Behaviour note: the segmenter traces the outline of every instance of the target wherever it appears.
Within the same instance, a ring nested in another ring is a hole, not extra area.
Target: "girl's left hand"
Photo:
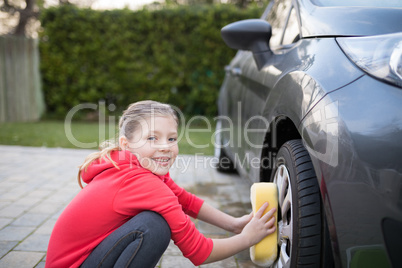
[[[243,229],[247,224],[253,217],[253,212],[250,213],[250,214],[242,216],[242,217],[235,218],[233,221],[233,224],[231,230],[234,233],[239,234],[241,233]]]

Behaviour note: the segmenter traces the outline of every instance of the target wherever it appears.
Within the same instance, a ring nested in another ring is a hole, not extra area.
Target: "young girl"
[[[130,105],[121,118],[119,124],[119,142],[117,146],[110,145],[99,152],[91,154],[80,167],[78,177],[81,188],[81,179],[87,184],[65,209],[56,222],[49,243],[46,260],[46,267],[154,267],[157,263],[172,239],[185,256],[196,266],[224,259],[252,246],[275,231],[273,210],[263,215],[268,204],[264,204],[256,214],[235,218],[212,207],[199,198],[176,185],[169,175],[169,170],[178,154],[177,135],[178,119],[175,112],[169,105],[151,101],[142,101]],[[219,239],[205,238],[195,227],[188,215],[237,234],[229,238]]]

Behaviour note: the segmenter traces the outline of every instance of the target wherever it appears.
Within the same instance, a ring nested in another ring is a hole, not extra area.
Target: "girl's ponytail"
[[[113,141],[108,140],[108,141],[103,142],[99,147],[100,151],[89,154],[84,161],[84,163],[79,166],[79,170],[77,178],[78,179],[78,183],[81,188],[83,188],[81,176],[81,174],[83,170],[85,171],[92,162],[96,160],[101,159],[107,158],[108,160],[112,162],[115,167],[118,168],[115,161],[112,160],[110,155],[112,151],[117,151],[121,150],[120,146]]]

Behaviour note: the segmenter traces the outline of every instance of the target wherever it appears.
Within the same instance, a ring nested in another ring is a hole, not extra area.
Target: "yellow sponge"
[[[276,230],[274,233],[267,236],[262,240],[258,243],[250,248],[250,257],[253,262],[254,263],[260,266],[271,266],[277,257],[277,212],[275,212],[274,216],[276,220],[275,222]],[[272,183],[254,183],[251,188],[251,199],[252,207],[254,215],[262,205],[266,202],[270,203],[268,207],[264,212],[264,214],[274,207],[278,209],[278,192],[276,184]]]

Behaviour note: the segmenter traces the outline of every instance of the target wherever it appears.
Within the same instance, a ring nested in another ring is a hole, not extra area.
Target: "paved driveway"
[[[94,151],[53,148],[40,148],[9,146],[0,146],[0,268],[44,267],[47,246],[51,231],[58,216],[64,208],[80,189],[76,181],[77,168],[88,154]],[[217,172],[213,167],[214,161],[212,157],[180,155],[171,171],[171,177],[181,186],[204,199],[210,204],[234,216],[241,216],[251,211],[249,192],[251,184],[234,174],[227,175]],[[161,259],[158,267],[165,268],[195,267],[181,253],[172,242]],[[250,260],[248,249],[228,259],[200,267],[255,267]],[[208,237],[216,238],[228,236],[232,234],[197,220],[194,221],[198,229]]]

